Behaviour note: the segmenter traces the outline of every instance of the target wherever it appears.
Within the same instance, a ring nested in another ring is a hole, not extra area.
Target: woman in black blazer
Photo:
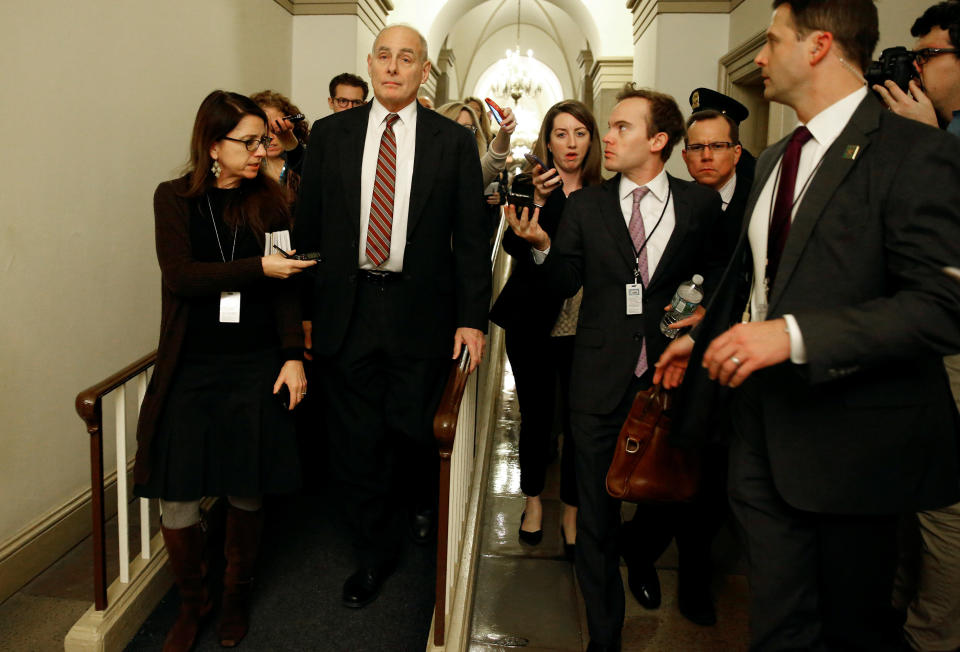
[[[544,488],[559,379],[564,434],[561,476],[561,499],[565,504],[562,525],[566,554],[572,559],[576,534],[577,501],[568,413],[568,393],[574,334],[579,310],[580,294],[565,300],[559,299],[535,279],[532,245],[512,231],[507,231],[502,245],[515,259],[515,268],[491,312],[490,319],[506,330],[506,349],[514,375],[521,417],[519,444],[521,489],[527,498],[519,532],[520,541],[536,545],[542,540],[542,508],[540,494]],[[578,101],[567,100],[550,107],[543,121],[533,153],[548,166],[546,170],[537,165],[514,181],[514,189],[525,184],[532,198],[531,210],[538,209],[539,222],[546,235],[552,237],[555,233],[568,195],[582,187],[600,182],[602,153],[596,121],[587,107]]]

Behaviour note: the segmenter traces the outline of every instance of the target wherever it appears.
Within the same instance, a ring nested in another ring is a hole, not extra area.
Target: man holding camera
[[[943,125],[947,131],[960,137],[960,63],[960,1],[950,0],[931,6],[912,24],[911,33],[916,38],[914,66],[920,78],[909,81],[909,95],[892,81],[886,81],[884,86],[874,85],[875,89],[894,113],[935,127]],[[909,602],[904,630],[906,637],[914,648],[922,650],[953,650],[960,647],[960,544],[960,503],[945,508],[919,512],[917,518],[922,545],[915,597]],[[960,408],[960,356],[949,356],[943,360],[949,375],[955,401]]]

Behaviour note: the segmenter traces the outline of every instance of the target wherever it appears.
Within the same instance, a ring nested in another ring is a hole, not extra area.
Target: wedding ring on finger
[[[742,363],[742,362],[739,358],[735,356],[731,356],[730,359],[738,368]]]

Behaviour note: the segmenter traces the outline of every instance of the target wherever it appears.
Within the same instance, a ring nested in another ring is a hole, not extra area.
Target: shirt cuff
[[[543,251],[538,250],[534,247],[531,247],[531,251],[534,263],[537,265],[541,265],[546,259],[550,251],[550,247]]]
[[[798,324],[795,318],[792,314],[785,314],[784,319],[786,323],[786,328],[790,341],[790,360],[796,364],[806,364],[807,358],[804,341]]]

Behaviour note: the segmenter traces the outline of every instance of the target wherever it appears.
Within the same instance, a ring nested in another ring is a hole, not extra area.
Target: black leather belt
[[[368,270],[360,269],[358,272],[358,278],[362,280],[379,284],[383,284],[393,282],[399,280],[403,274],[397,272],[393,272],[376,270]]]

